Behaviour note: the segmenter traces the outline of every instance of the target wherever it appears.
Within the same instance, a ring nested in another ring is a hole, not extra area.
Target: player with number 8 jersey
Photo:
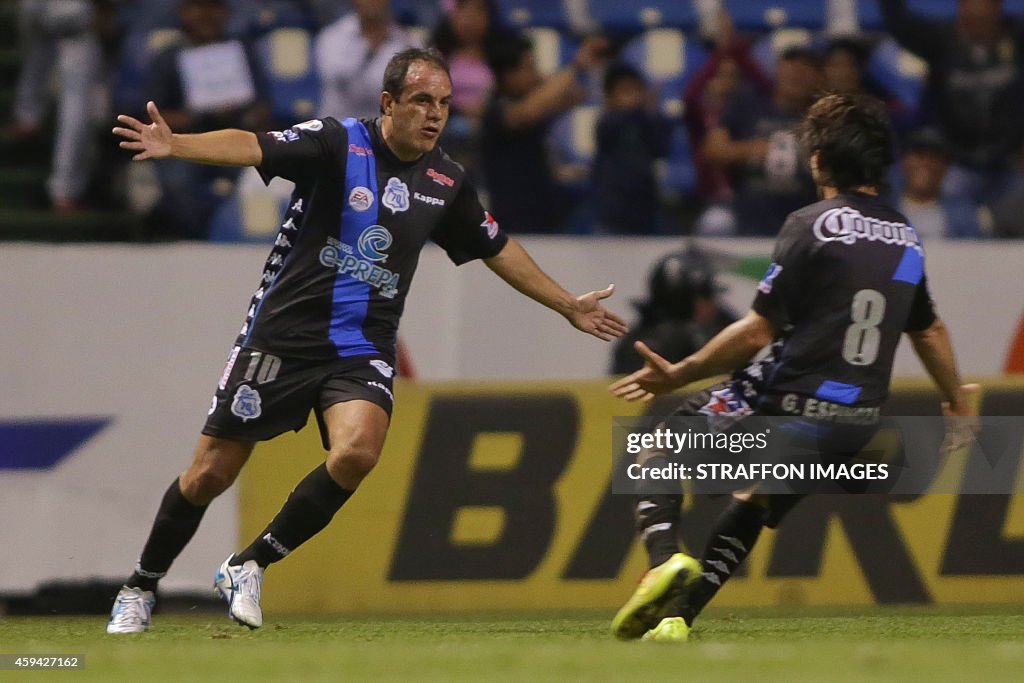
[[[957,417],[945,446],[972,438],[975,385],[961,385],[949,333],[936,314],[927,288],[922,242],[906,218],[886,204],[878,193],[892,162],[893,136],[891,125],[880,103],[865,96],[833,93],[816,101],[803,120],[802,140],[821,200],[789,215],[778,236],[770,264],[749,312],[684,360],[671,364],[638,341],[637,349],[646,360],[644,368],[612,384],[612,393],[628,400],[646,399],[716,374],[731,372],[729,380],[693,395],[674,412],[673,416],[704,416],[740,430],[747,416],[791,416],[776,429],[791,436],[781,446],[788,457],[812,453],[820,462],[839,464],[852,461],[877,433],[881,408],[888,397],[894,354],[904,332],[946,401],[942,409],[951,417]],[[803,497],[816,491],[814,485],[780,490],[761,480],[738,491],[719,518],[699,559],[679,552],[677,527],[683,496],[675,490],[639,491],[635,511],[637,529],[648,551],[650,568],[635,593],[615,617],[611,629],[618,638],[663,641],[685,641],[695,618],[748,556],[764,527],[775,528]],[[637,455],[637,461],[653,468],[668,464],[668,452],[649,448]],[[861,482],[839,482],[847,492],[863,491]],[[768,354],[750,362],[763,347],[770,347]]]

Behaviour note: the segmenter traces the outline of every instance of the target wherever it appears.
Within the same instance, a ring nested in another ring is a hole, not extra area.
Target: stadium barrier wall
[[[636,414],[637,407],[610,397],[603,383],[398,383],[394,424],[381,462],[329,528],[268,571],[263,592],[264,607],[272,612],[350,614],[593,608],[614,609],[628,597],[646,567],[644,554],[633,533],[632,496],[610,495],[612,417]],[[1024,495],[831,496],[806,499],[777,532],[765,532],[744,573],[730,582],[715,604],[730,606],[1024,602]],[[322,458],[315,425],[260,446],[241,478],[241,545],[259,534],[297,481]],[[698,554],[725,497],[687,496],[682,526],[684,545]],[[938,414],[938,396],[923,383],[900,382],[891,403],[892,415]],[[982,404],[987,414],[1021,414],[1024,409],[1024,383],[989,382]],[[962,480],[966,459],[950,458],[940,476]]]
[[[0,416],[0,516],[19,523],[4,525],[0,541],[19,550],[0,561],[0,594],[22,593],[55,579],[123,576],[135,561],[163,491],[187,463],[229,349],[241,323],[268,248],[249,245],[59,245],[7,243],[0,250]],[[428,380],[592,379],[605,374],[611,346],[577,333],[560,318],[514,292],[478,262],[455,269],[439,249],[429,246],[423,253],[401,330],[421,378]],[[999,374],[1021,315],[1019,264],[1024,262],[1024,243],[944,244],[928,249],[928,270],[935,298],[955,337],[964,373],[976,376]],[[575,292],[615,283],[618,289],[608,305],[632,318],[631,301],[642,298],[651,263],[682,244],[673,238],[522,238],[539,263]],[[170,591],[207,591],[210,573],[237,542],[238,516],[234,490],[214,503],[199,532],[163,585]],[[731,306],[744,311],[769,258],[770,240],[709,240],[700,243],[718,257]],[[920,376],[920,366],[902,348],[896,368],[898,376]]]

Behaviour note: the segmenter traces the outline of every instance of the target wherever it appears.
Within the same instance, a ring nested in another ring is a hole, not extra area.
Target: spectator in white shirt
[[[389,0],[353,0],[355,11],[342,17],[322,30],[316,41],[317,66],[322,88],[320,107],[321,116],[375,117],[379,114],[380,88],[386,64],[393,55],[408,47],[415,46],[416,42],[392,17]]]

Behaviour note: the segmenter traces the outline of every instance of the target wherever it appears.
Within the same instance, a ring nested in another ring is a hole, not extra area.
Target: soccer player
[[[733,370],[729,380],[690,397],[674,414],[684,416],[802,415],[804,404],[871,409],[883,405],[888,395],[894,353],[904,332],[946,401],[943,411],[952,416],[972,416],[971,397],[980,387],[960,383],[949,334],[934,310],[927,287],[921,242],[905,218],[877,196],[893,158],[891,125],[879,103],[863,95],[835,94],[818,99],[804,117],[801,134],[821,200],[789,215],[778,236],[769,269],[759,285],[751,310],[687,358],[671,364],[639,341],[636,348],[646,359],[644,368],[610,385],[612,393],[627,400],[645,400],[698,380]],[[682,496],[671,492],[639,496],[636,508],[637,527],[650,559],[650,568],[634,594],[613,620],[612,632],[621,639],[686,640],[691,623],[751,551],[763,527],[775,528],[803,496],[798,494],[767,495],[755,488],[737,492],[719,519],[700,560],[678,552],[677,532]],[[818,421],[814,426],[819,435],[841,430],[840,439],[823,438],[822,455],[851,458],[873,435],[876,426],[843,430]],[[971,420],[954,421],[945,448],[960,447],[973,436]],[[651,466],[668,465],[666,454],[651,450],[637,456]],[[770,344],[772,353],[751,363],[757,353]]]
[[[282,559],[326,526],[377,463],[390,421],[397,326],[422,247],[428,238],[440,245],[457,265],[479,258],[514,288],[564,316],[575,328],[607,341],[626,332],[626,323],[599,303],[612,294],[613,286],[575,297],[547,276],[482,206],[460,167],[436,146],[448,118],[452,89],[447,63],[434,51],[408,48],[391,58],[384,76],[380,118],[367,120],[323,118],[264,135],[228,129],[196,135],[173,134],[153,102],[148,102],[149,125],[122,114],[114,131],[136,160],[172,157],[205,163],[256,167],[266,182],[277,176],[296,182],[289,208],[223,372],[191,464],[167,489],[134,572],[116,598],[107,633],[130,633],[148,630],[157,583],[193,536],[209,503],[231,485],[258,442],[304,426],[311,409],[316,414],[327,458],[295,486],[280,512],[248,547],[229,556],[216,572],[216,587],[228,604],[231,618],[251,628],[261,627],[260,586],[265,567]]]

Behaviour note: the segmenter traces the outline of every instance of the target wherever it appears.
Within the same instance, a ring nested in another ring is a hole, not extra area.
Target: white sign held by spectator
[[[256,98],[255,86],[244,48],[239,41],[233,40],[204,46],[183,49],[179,54],[179,67],[186,104],[193,112],[207,112],[233,108],[248,104]]]

